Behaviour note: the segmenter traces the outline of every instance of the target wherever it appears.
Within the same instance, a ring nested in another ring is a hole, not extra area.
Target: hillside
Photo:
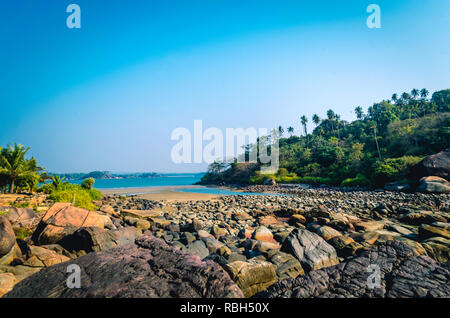
[[[450,147],[450,89],[435,92],[429,100],[428,91],[413,89],[411,93],[393,94],[390,100],[384,100],[369,107],[365,114],[361,106],[355,107],[356,120],[348,123],[332,110],[328,110],[325,119],[315,114],[312,119],[316,126],[312,133],[308,133],[307,128],[308,119],[304,116],[300,117],[303,132],[302,136],[295,135],[293,126],[286,129],[290,137],[284,137],[284,127],[277,127],[281,137],[279,141],[280,153],[280,169],[276,175],[259,175],[259,165],[246,177],[236,172],[243,169],[243,164],[235,163],[229,165],[214,163],[202,180],[202,183],[227,183],[260,184],[271,178],[280,183],[303,183],[377,187],[393,181],[411,182],[408,178],[411,167],[419,162],[425,157]],[[247,153],[256,150],[258,145],[246,145]]]

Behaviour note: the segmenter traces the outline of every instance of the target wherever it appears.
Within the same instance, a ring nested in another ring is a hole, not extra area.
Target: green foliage
[[[9,205],[17,208],[29,208],[30,204],[30,202],[14,203],[16,202],[9,202]]]
[[[72,202],[75,206],[83,208],[90,210],[95,210],[98,208],[91,202],[94,200],[99,200],[102,196],[101,192],[95,189],[86,189],[79,185],[67,183],[63,183],[56,190],[52,184],[47,184],[42,186],[43,191],[47,191],[50,195],[49,198],[56,202]]]
[[[95,182],[96,181],[92,178],[88,178],[82,181],[84,182],[81,183],[81,187],[85,189],[89,189],[88,190],[92,189]]]
[[[19,190],[33,191],[37,187],[40,177],[39,173],[44,169],[37,165],[37,161],[33,158],[27,159],[26,155],[29,149],[15,143],[6,148],[0,150],[0,189],[4,191],[7,189],[11,194]]]
[[[341,182],[341,186],[346,187],[357,187],[355,186],[363,187],[367,187],[371,185],[370,181],[367,177],[360,173],[354,178],[348,178],[344,180]]]
[[[235,173],[245,168],[245,164],[236,163],[229,169],[208,174],[204,179],[212,183],[216,182],[261,184],[270,177],[279,183],[303,183],[377,187],[389,182],[407,179],[411,167],[424,157],[450,147],[450,90],[434,92],[432,99],[428,99],[429,92],[425,89],[414,89],[409,93],[393,94],[391,100],[384,100],[369,106],[366,113],[360,106],[354,108],[357,120],[349,123],[343,120],[332,109],[328,110],[324,119],[314,114],[311,121],[317,126],[310,135],[303,129],[304,136],[295,136],[292,129],[287,129],[291,136],[279,139],[280,169],[276,175],[262,175],[258,173],[261,164],[256,164],[256,169],[245,174]],[[245,145],[245,157],[249,158],[257,152],[258,145],[270,139],[268,135],[258,138],[257,144]],[[308,120],[302,115],[301,124],[305,125]]]
[[[395,181],[404,180],[410,172],[410,168],[422,160],[422,157],[407,156],[397,158],[392,158],[386,159],[382,161],[374,163],[373,168],[373,176],[374,184],[378,186],[382,185],[386,183]]]
[[[32,236],[33,231],[27,228],[15,228],[13,229],[16,237],[16,239],[24,240],[24,239]]]

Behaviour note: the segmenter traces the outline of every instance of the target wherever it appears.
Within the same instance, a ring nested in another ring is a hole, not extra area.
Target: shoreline
[[[200,185],[186,185],[182,186],[163,186],[141,187],[125,188],[97,189],[105,195],[125,195],[130,196],[134,195],[140,198],[145,199],[159,201],[192,201],[213,200],[217,199],[221,197],[221,195],[203,193],[183,192],[178,190],[186,189],[203,188],[207,187]]]

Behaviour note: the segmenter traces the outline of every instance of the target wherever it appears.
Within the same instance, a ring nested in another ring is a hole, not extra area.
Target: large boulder
[[[1,297],[5,294],[11,290],[17,281],[16,277],[11,273],[0,273],[0,297]]]
[[[9,298],[24,297],[56,297],[71,298],[104,297],[110,298],[115,297],[183,297],[187,298],[202,297],[214,297],[218,298],[233,297],[243,297],[242,292],[219,265],[212,261],[202,261],[198,256],[183,252],[166,244],[161,240],[151,236],[141,236],[133,244],[117,247],[106,251],[88,254],[70,262],[79,266],[81,270],[81,288],[68,288],[66,282],[68,277],[67,268],[68,263],[48,267],[16,284],[14,289],[3,297]]]
[[[259,292],[264,290],[271,285],[276,282],[276,278],[277,278],[275,265],[264,261],[259,261],[251,260],[247,262],[241,261],[237,261],[229,263],[224,266],[225,270],[229,273],[230,277],[235,281],[242,291],[245,297],[250,297]]]
[[[5,216],[0,216],[0,258],[1,258],[9,253],[16,243],[15,233],[14,232],[10,222],[9,221]]]
[[[429,156],[425,158],[420,162],[411,168],[411,176],[416,179],[419,179],[426,176],[435,176],[443,178],[450,181],[450,149],[447,149],[436,154]]]
[[[316,234],[304,229],[297,228],[293,230],[283,243],[282,251],[289,253],[296,257],[301,263],[304,269],[308,271],[330,266],[335,265],[339,262],[337,255],[336,250],[321,237]]]
[[[47,267],[64,262],[65,262],[71,259],[63,255],[58,254],[52,250],[37,246],[30,245],[28,253],[28,258],[23,265],[31,267]]]
[[[449,193],[450,191],[450,182],[442,178],[435,176],[428,176],[420,179],[419,184],[417,191],[427,193]]]
[[[392,297],[396,298],[407,297],[450,297],[450,272],[448,267],[441,266],[435,260],[423,255],[418,256],[410,246],[397,241],[389,241],[385,243],[337,265],[319,270],[310,272],[305,276],[299,276],[295,279],[286,279],[273,285],[263,292],[256,295],[256,297],[285,298],[295,298],[324,297],[328,298],[341,297],[351,298],[356,297],[364,298],[371,297]],[[370,265],[379,266],[380,274],[379,286],[375,278],[376,272]]]
[[[41,245],[58,243],[62,239],[67,236],[72,234],[80,228],[83,227],[97,227],[101,229],[105,228],[105,226],[113,226],[111,220],[108,216],[99,214],[99,213],[72,206],[70,203],[55,203],[45,214],[33,234],[32,239],[36,244]]]
[[[8,212],[4,214],[4,215],[14,227],[26,227],[28,228],[36,226],[39,221],[39,217],[32,209],[28,208],[19,208],[11,206],[0,206],[0,211]]]

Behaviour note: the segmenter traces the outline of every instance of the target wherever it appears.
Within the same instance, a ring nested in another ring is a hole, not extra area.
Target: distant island
[[[55,174],[63,178],[63,177],[67,180],[83,180],[88,178],[99,179],[121,179],[142,178],[150,178],[161,177],[161,175],[157,173],[153,172],[137,173],[123,173],[119,174],[117,173],[113,173],[109,171],[94,171],[87,173],[75,173]]]

